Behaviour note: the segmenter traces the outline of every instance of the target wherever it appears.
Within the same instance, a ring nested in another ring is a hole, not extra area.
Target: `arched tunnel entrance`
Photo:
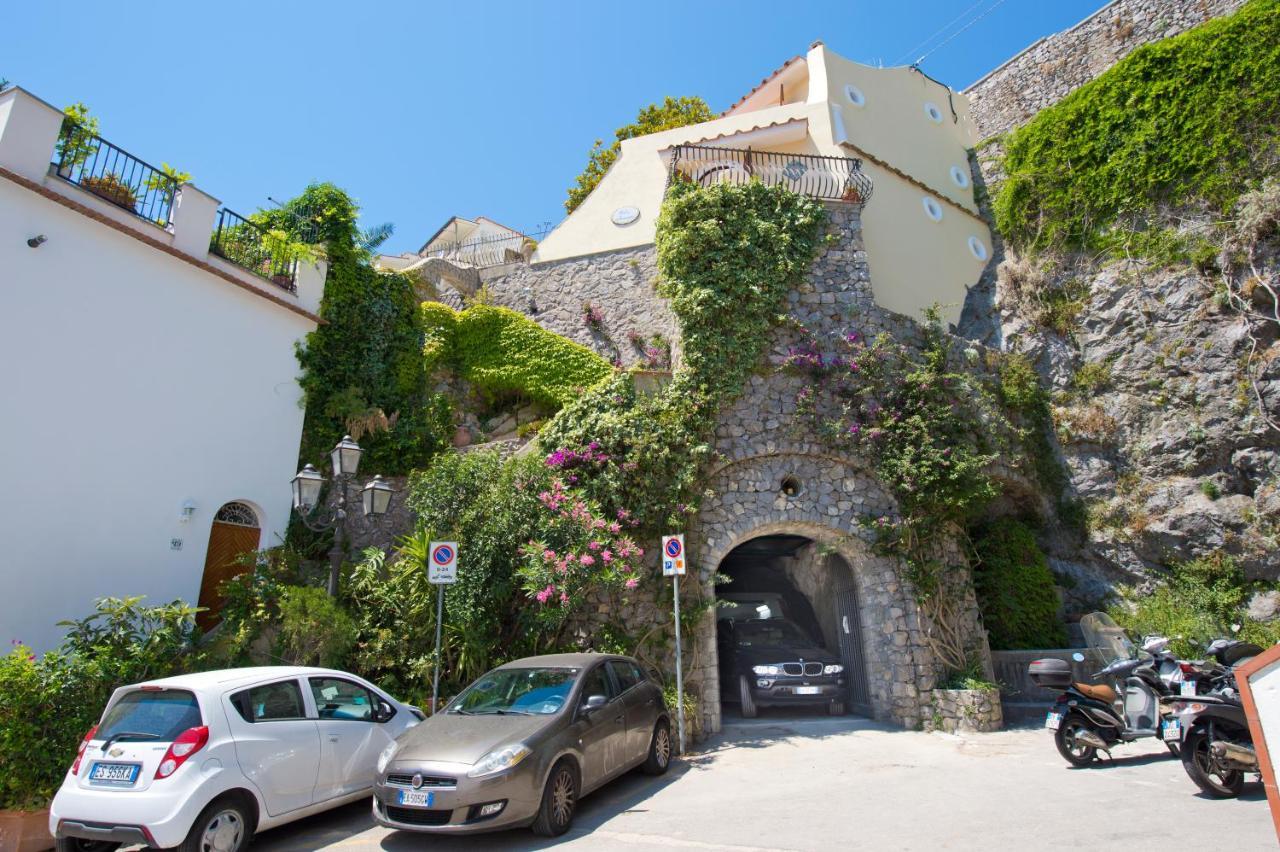
[[[716,586],[716,638],[722,715],[731,716],[830,713],[872,714],[855,575],[846,558],[803,535],[777,534],[755,537],[738,545],[720,561]]]

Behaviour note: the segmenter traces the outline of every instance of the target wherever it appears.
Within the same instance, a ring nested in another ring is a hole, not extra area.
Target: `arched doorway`
[[[210,534],[198,603],[207,610],[197,615],[197,624],[206,631],[218,622],[223,601],[219,591],[220,584],[248,569],[237,561],[241,555],[258,549],[261,536],[260,520],[257,511],[246,502],[234,501],[223,505],[215,515]]]
[[[737,545],[720,561],[715,589],[717,652],[722,713],[741,715],[829,712],[872,715],[873,709],[863,648],[862,616],[854,571],[844,556],[802,535],[781,533],[756,536]],[[824,672],[834,664],[843,667],[836,675]],[[786,662],[776,672],[767,665]]]

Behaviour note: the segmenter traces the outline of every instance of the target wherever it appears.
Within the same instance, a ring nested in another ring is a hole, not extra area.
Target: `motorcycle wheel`
[[[1205,733],[1198,731],[1187,735],[1181,755],[1182,764],[1187,774],[1199,788],[1209,796],[1220,799],[1235,798],[1240,794],[1244,781],[1244,773],[1239,770],[1224,770],[1218,767],[1210,751],[1211,740]]]
[[[1097,758],[1097,751],[1095,747],[1083,744],[1076,739],[1078,733],[1091,730],[1091,726],[1079,714],[1069,714],[1061,723],[1054,737],[1056,747],[1063,758],[1073,765],[1079,767],[1083,767],[1092,763]]]

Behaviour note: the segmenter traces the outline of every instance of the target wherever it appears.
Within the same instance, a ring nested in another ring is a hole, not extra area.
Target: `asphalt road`
[[[550,848],[632,850],[895,849],[1153,849],[1164,843],[1178,849],[1275,849],[1277,845],[1261,784],[1248,784],[1239,800],[1219,801],[1201,797],[1176,760],[1154,741],[1118,749],[1116,761],[1085,769],[1071,769],[1057,754],[1046,732],[1024,729],[961,737],[898,731],[863,719],[765,718],[730,723],[722,734],[656,780],[632,773],[583,800],[571,832],[551,842],[521,830],[451,839],[389,831],[373,825],[363,802],[263,834],[253,847],[262,852],[297,852],[301,850],[431,850],[477,852]]]

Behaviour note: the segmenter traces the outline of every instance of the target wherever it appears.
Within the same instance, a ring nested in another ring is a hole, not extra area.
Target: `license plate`
[[[434,795],[432,791],[402,790],[398,792],[398,804],[403,805],[421,807],[431,807],[433,803]]]
[[[1162,726],[1162,736],[1164,741],[1175,741],[1180,740],[1180,724],[1178,720],[1166,720]]]
[[[1187,681],[1183,680],[1180,685],[1180,696],[1196,696],[1196,681]]]
[[[1064,714],[1051,712],[1047,714],[1045,725],[1045,728],[1051,730],[1058,730]]]
[[[796,686],[794,692],[798,695],[815,695],[820,694],[821,690],[819,686]]]
[[[134,784],[138,776],[140,769],[140,764],[124,764],[95,762],[92,767],[89,776],[90,783],[122,786],[130,786]]]

